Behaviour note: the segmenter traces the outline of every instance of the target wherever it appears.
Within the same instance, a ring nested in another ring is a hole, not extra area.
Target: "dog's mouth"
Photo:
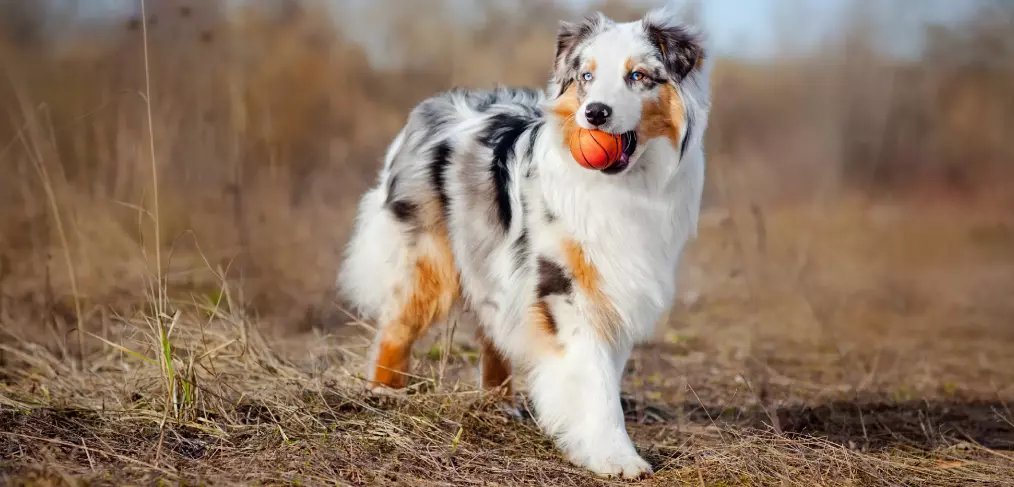
[[[630,164],[630,159],[636,150],[637,146],[637,136],[635,131],[629,131],[621,134],[621,137],[623,149],[617,161],[608,167],[601,170],[604,174],[611,175],[619,174],[628,168]]]

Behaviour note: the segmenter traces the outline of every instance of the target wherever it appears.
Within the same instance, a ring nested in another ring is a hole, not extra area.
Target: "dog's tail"
[[[388,186],[388,180],[393,166],[404,146],[407,135],[408,128],[406,127],[399,132],[388,147],[384,157],[383,168],[380,177],[380,187],[384,188],[382,192],[386,193]]]
[[[336,284],[340,295],[355,306],[360,313],[369,317],[376,318],[397,283],[396,277],[384,272],[389,266],[396,266],[404,257],[403,230],[385,209],[393,166],[406,145],[407,129],[403,129],[390,144],[384,157],[384,164],[379,184],[364,194],[359,201],[353,233],[345,249],[344,258],[339,270]]]
[[[383,170],[386,172],[390,169],[394,161],[404,145],[406,135],[407,127],[401,130],[395,137],[385,153]]]

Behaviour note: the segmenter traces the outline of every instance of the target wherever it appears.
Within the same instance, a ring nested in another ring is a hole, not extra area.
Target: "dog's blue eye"
[[[644,79],[645,74],[639,71],[635,71],[630,74],[630,79],[634,81],[642,81],[640,80]]]
[[[591,81],[593,78],[593,74],[589,72],[587,72],[583,74],[582,77],[585,81]]]

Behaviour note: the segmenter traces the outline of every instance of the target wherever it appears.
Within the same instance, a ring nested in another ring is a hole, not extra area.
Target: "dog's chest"
[[[627,324],[635,329],[651,326],[668,305],[674,292],[675,272],[678,250],[682,243],[674,242],[673,222],[671,213],[662,209],[642,213],[635,215],[617,215],[618,220],[601,218],[589,223],[584,245],[587,258],[601,275],[601,286]]]
[[[673,200],[643,197],[633,198],[626,194],[607,191],[595,192],[570,191],[559,188],[545,196],[545,210],[554,215],[554,221],[534,229],[538,237],[538,246],[551,253],[562,245],[573,244],[580,248],[583,259],[596,271],[598,285],[607,297],[633,336],[646,335],[670,302],[674,291],[675,271],[678,255],[685,240],[685,235],[681,236],[679,212]]]

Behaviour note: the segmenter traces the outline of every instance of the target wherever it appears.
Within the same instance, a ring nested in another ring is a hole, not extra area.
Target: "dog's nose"
[[[612,110],[609,106],[599,102],[591,103],[586,107],[585,115],[588,122],[592,125],[597,127],[606,123],[611,115]]]

